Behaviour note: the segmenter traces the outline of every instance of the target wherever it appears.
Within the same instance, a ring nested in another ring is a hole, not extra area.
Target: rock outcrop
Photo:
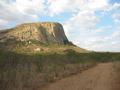
[[[19,25],[16,27],[12,29],[0,32],[0,41],[6,41],[8,39],[14,39],[20,41],[27,41],[34,40],[39,41],[43,43],[58,43],[65,44],[69,43],[69,42],[64,32],[63,26],[59,23],[49,22],[41,22],[39,23],[28,23]]]

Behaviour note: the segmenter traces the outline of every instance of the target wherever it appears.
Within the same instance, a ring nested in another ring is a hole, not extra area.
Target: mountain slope
[[[24,52],[22,53],[26,52],[30,53],[37,52],[62,52],[68,49],[72,49],[78,52],[88,52],[87,50],[80,48],[71,43],[67,38],[64,32],[63,26],[59,23],[53,22],[40,22],[38,23],[28,23],[19,25],[14,28],[13,28],[6,30],[2,30],[0,33],[0,49],[3,49],[11,51]]]
[[[58,23],[48,22],[45,22],[41,23],[28,23],[19,25],[16,27],[5,32],[1,32],[2,34],[4,33],[4,35],[0,36],[0,40],[1,39],[4,41],[8,39],[14,39],[20,41],[25,41],[34,40],[39,41],[43,43],[58,43],[67,44],[69,42],[66,36],[65,35],[62,25]]]

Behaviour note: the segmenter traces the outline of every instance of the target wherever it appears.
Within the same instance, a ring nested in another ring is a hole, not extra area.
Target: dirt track
[[[95,67],[85,71],[82,73],[66,78],[51,84],[48,86],[40,90],[120,90],[118,83],[116,83],[116,80],[118,80],[116,76],[117,76],[115,71],[114,68],[114,64],[112,63],[102,63],[100,64]]]

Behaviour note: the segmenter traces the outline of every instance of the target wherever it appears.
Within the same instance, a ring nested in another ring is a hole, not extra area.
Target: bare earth
[[[117,85],[119,84],[115,81],[118,80],[117,77],[116,73],[114,69],[114,64],[112,63],[102,63],[100,64],[99,64],[95,67],[85,71],[79,74],[63,79],[51,84],[50,85],[45,87],[42,89],[40,90],[120,90],[120,85]]]

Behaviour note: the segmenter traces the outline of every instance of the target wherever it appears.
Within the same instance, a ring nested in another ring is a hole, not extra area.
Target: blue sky
[[[67,34],[68,39],[80,47],[90,50],[99,51],[109,51],[120,52],[120,0],[23,0],[1,0],[0,3],[0,27],[1,31],[3,29],[10,28],[22,23],[33,22],[42,22],[47,21],[58,22],[62,23],[63,26],[65,30],[66,36]]]

